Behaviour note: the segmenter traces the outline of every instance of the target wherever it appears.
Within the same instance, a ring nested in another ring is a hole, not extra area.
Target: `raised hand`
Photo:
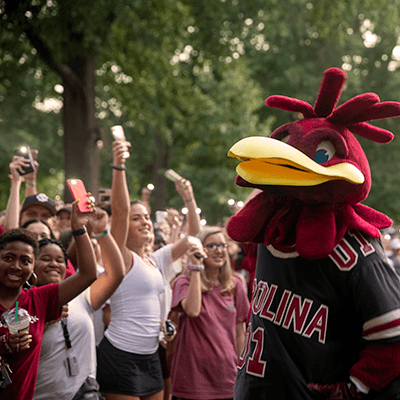
[[[185,203],[191,200],[191,198],[192,200],[194,195],[192,186],[190,181],[182,177],[179,181],[175,182],[175,186],[176,190],[180,195],[183,199]]]
[[[113,149],[113,164],[119,166],[121,166],[125,164],[126,160],[126,153],[129,152],[129,148],[131,147],[131,143],[126,141],[117,140],[112,143]]]
[[[15,155],[12,161],[9,165],[11,174],[8,176],[12,179],[16,181],[19,180],[23,181],[24,179],[22,175],[24,171],[23,170],[24,167],[29,167],[30,163],[29,160],[24,157]]]
[[[88,223],[88,230],[90,226],[90,231],[96,234],[99,234],[103,232],[107,229],[108,223],[108,215],[106,211],[100,208],[97,208],[92,214]]]
[[[85,227],[95,209],[93,206],[93,211],[83,213],[79,212],[77,207],[78,201],[74,201],[72,204],[71,221],[71,227],[72,231],[75,231]]]

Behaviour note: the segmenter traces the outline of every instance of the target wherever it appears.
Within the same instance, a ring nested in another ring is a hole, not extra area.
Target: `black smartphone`
[[[21,173],[20,171],[20,175],[25,175],[35,171],[34,162],[31,151],[29,147],[30,146],[24,146],[19,149],[20,150],[15,151],[15,155],[23,157],[29,160],[30,162],[29,166],[24,166],[23,168],[23,172]]]

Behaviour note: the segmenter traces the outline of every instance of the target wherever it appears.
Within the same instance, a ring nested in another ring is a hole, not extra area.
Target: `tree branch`
[[[37,50],[39,54],[49,67],[59,75],[68,86],[74,91],[78,91],[80,95],[84,96],[83,83],[70,67],[66,64],[56,63],[50,51],[39,37],[35,34],[33,29],[31,25],[28,25],[24,30],[33,47]]]

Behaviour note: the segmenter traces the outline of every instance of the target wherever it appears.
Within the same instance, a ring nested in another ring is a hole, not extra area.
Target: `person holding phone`
[[[111,204],[112,212],[111,231],[120,248],[124,260],[125,274],[122,282],[110,299],[111,321],[98,348],[97,357],[97,377],[101,390],[108,400],[144,399],[149,400],[161,400],[163,391],[163,379],[160,361],[158,354],[161,320],[163,318],[160,299],[165,293],[164,278],[167,266],[193,246],[186,237],[167,248],[163,257],[164,262],[160,264],[146,255],[149,242],[154,241],[153,226],[146,208],[141,202],[130,203],[125,171],[126,153],[130,144],[121,140],[115,140],[113,144],[113,174]],[[166,341],[174,338],[166,335]],[[190,193],[186,193],[188,200]]]
[[[230,264],[226,240],[220,228],[203,229],[200,238],[207,256],[204,260],[195,257],[195,250],[188,253],[189,263],[183,274],[176,279],[173,288],[172,310],[180,313],[178,342],[172,363],[171,376],[171,393],[178,399],[232,399],[238,358],[244,346],[245,332],[245,322],[250,306],[244,286],[240,278],[234,274]]]
[[[84,227],[89,218],[88,214],[77,214],[76,202],[73,206],[74,218],[72,228],[80,248],[80,269],[73,275],[61,282],[30,289],[23,289],[23,285],[29,280],[33,272],[37,253],[37,242],[33,234],[23,229],[11,229],[0,236],[0,314],[16,307],[17,300],[20,308],[27,310],[30,316],[29,332],[23,332],[16,334],[10,334],[2,319],[0,330],[0,355],[9,362],[12,372],[11,377],[12,383],[4,388],[0,395],[0,399],[31,400],[33,397],[44,328],[46,323],[59,317],[63,305],[71,301],[89,286],[96,278],[96,264],[90,240]]]
[[[104,272],[83,292],[68,304],[68,317],[50,322],[45,330],[39,364],[34,400],[51,400],[68,399],[81,400],[86,399],[97,400],[99,387],[96,380],[96,360],[95,337],[93,322],[93,313],[100,308],[115,290],[123,279],[123,260],[119,249],[112,236],[108,231],[108,215],[105,210],[97,209],[91,215],[90,222],[91,228],[96,234],[103,261]],[[51,283],[59,283],[64,280],[66,271],[66,254],[60,243],[54,240],[44,239],[39,242],[39,249],[35,269],[37,277],[37,286],[47,285]],[[80,269],[81,254],[82,249],[77,241],[76,246],[78,261],[78,272]]]
[[[24,169],[29,164],[29,160],[21,156],[15,155],[10,165],[10,172],[9,177],[11,181],[11,188],[6,210],[6,215],[4,225],[4,230],[6,231],[21,226],[31,219],[37,219],[44,220],[54,231],[56,209],[54,201],[49,198],[46,194],[42,193],[37,194],[36,189],[34,193],[26,197],[20,211],[20,191],[21,185],[25,178],[23,177]]]
[[[39,151],[36,149],[29,149],[33,162],[34,170],[31,172],[25,175],[25,197],[38,194],[37,193],[37,175],[39,167],[39,164],[37,160]]]

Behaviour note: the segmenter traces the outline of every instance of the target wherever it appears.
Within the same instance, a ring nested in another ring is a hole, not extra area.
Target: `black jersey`
[[[394,270],[388,264],[379,240],[368,238],[357,232],[347,232],[345,236],[326,259],[310,260],[299,257],[297,253],[284,254],[276,251],[272,246],[259,245],[250,322],[246,337],[245,347],[240,358],[235,386],[235,400],[245,400],[322,399],[321,395],[308,390],[307,383],[333,383],[341,381],[348,381],[350,368],[357,362],[361,350],[369,343],[400,341],[400,281]],[[391,395],[400,392],[400,379],[396,379],[379,393],[371,391],[367,398],[375,399],[398,398]]]

